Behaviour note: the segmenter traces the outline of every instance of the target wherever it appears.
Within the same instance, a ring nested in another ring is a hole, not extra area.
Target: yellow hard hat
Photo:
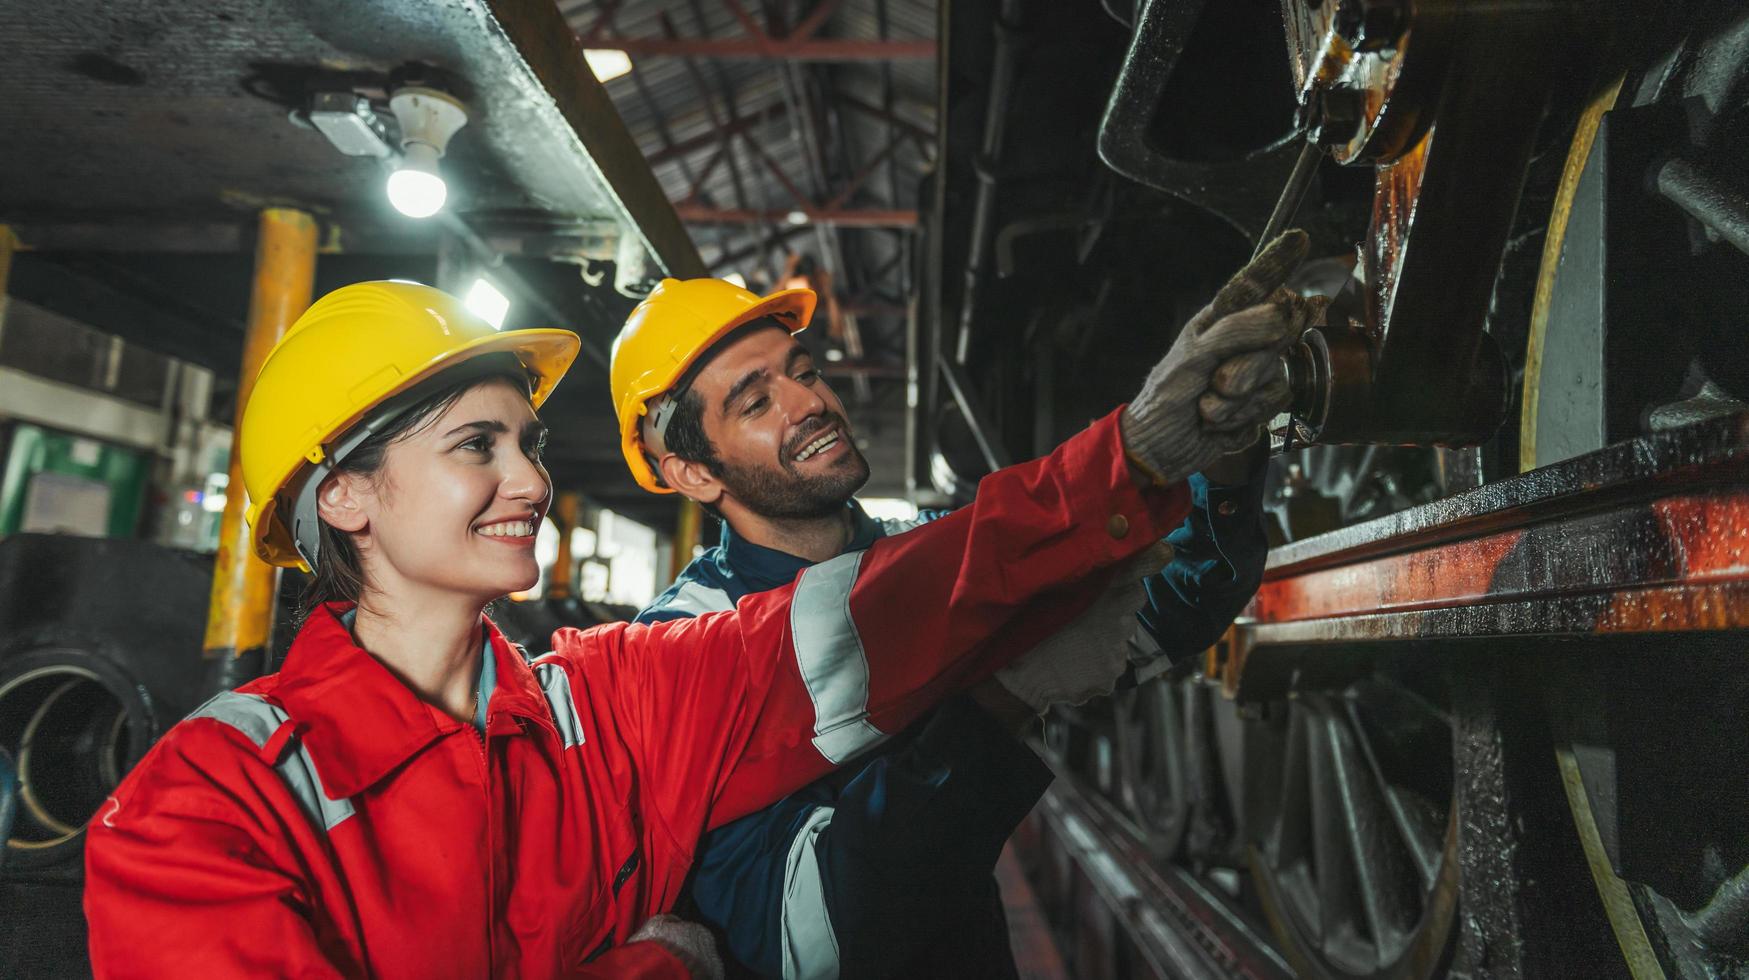
[[[299,551],[281,496],[308,468],[330,464],[339,439],[388,400],[441,373],[486,354],[512,354],[531,375],[531,403],[538,408],[567,371],[580,349],[578,335],[563,329],[498,330],[466,308],[461,301],[435,288],[410,282],[380,281],[348,285],[325,295],[300,316],[264,360],[242,416],[237,447],[248,501],[246,514],[257,554],[270,564],[311,570]]]
[[[734,329],[760,318],[775,318],[795,334],[807,327],[817,302],[814,291],[805,288],[787,289],[762,297],[722,279],[701,278],[688,280],[664,279],[632,312],[612,346],[610,384],[621,433],[623,455],[638,484],[655,493],[674,492],[663,485],[644,454],[638,426],[653,400],[669,391],[701,354]]]

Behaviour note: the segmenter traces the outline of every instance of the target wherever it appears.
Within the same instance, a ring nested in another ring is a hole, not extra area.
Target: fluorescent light
[[[745,279],[741,274],[732,272],[722,277],[724,281],[728,282],[740,288],[744,289],[748,286]]]
[[[510,305],[509,299],[490,282],[482,277],[475,280],[464,301],[467,308],[488,322],[496,329],[501,329]]]
[[[627,74],[632,70],[632,63],[625,51],[609,49],[585,49],[584,54],[586,62],[597,79],[603,83]]]

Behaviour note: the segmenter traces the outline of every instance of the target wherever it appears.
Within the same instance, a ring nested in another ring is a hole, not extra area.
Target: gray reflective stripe
[[[818,807],[811,812],[793,840],[787,857],[781,923],[783,980],[835,980],[839,974],[839,949],[826,903],[823,881],[815,844],[832,819],[832,808]]]
[[[301,742],[297,742],[295,751],[288,753],[274,766],[310,821],[327,832],[355,813],[349,800],[331,800],[326,793],[307,749]],[[269,739],[290,718],[283,710],[257,695],[233,692],[217,694],[188,717],[192,718],[211,718],[238,730],[259,749],[264,749]]]
[[[850,592],[855,582],[863,552],[850,552],[803,570],[791,600],[791,626],[798,667],[815,710],[814,745],[829,762],[839,763],[887,737],[867,721],[869,674],[864,648],[849,609]]]
[[[711,612],[733,610],[736,606],[726,591],[694,581],[686,581],[681,586],[670,600],[658,608],[658,612],[670,610],[684,612],[696,616]]]
[[[562,666],[556,663],[543,663],[535,665],[535,671],[563,746],[567,748],[584,744],[584,736],[567,675]]]
[[[905,520],[893,519],[877,519],[876,521],[882,528],[884,532],[888,536],[905,532],[923,525],[934,519],[934,515],[926,516],[921,515],[917,517]]]
[[[299,741],[296,751],[286,755],[275,767],[287,784],[312,822],[320,824],[324,830],[330,830],[354,814],[354,809],[349,799],[331,800],[323,788],[307,748]]]

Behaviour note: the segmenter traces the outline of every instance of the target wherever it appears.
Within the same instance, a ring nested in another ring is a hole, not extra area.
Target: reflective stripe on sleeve
[[[817,806],[808,816],[792,841],[786,863],[781,926],[783,980],[835,980],[839,975],[839,949],[829,915],[815,845],[817,840],[832,820],[833,809]]]
[[[273,765],[311,823],[327,832],[354,814],[354,808],[348,799],[333,800],[327,795],[306,747],[298,740],[295,748]],[[211,718],[240,732],[259,749],[265,749],[269,739],[290,719],[284,710],[257,695],[228,691],[218,694],[192,713],[189,718]]]
[[[711,612],[733,610],[736,606],[727,592],[695,581],[687,581],[681,585],[670,600],[656,608],[655,612],[680,612],[696,616]]]
[[[828,761],[837,764],[885,739],[886,735],[868,722],[869,670],[862,642],[849,608],[850,591],[855,583],[863,552],[848,553],[803,570],[792,597],[791,612],[792,635],[798,666],[815,711],[814,745]]]
[[[555,726],[565,748],[584,744],[584,735],[567,675],[562,666],[556,663],[540,663],[535,665],[535,673],[548,705]]]

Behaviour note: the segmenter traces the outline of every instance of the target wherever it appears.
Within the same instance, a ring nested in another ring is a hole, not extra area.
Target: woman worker
[[[1263,363],[1294,325],[1282,306],[1258,307],[1204,330],[1188,328],[1122,420],[1114,413],[1044,458],[988,477],[973,505],[924,529],[812,568],[787,588],[747,598],[735,612],[648,627],[620,624],[554,634],[552,652],[529,663],[481,613],[486,603],[537,581],[533,538],[551,497],[540,454],[546,431],[535,414],[578,352],[578,338],[562,330],[495,331],[446,294],[413,283],[377,282],[344,287],[312,305],[266,359],[241,423],[240,448],[256,552],[271,563],[314,570],[314,601],[280,671],[213,699],[164,736],[92,819],[87,846],[87,907],[93,968],[99,976],[684,976],[704,962],[680,930],[644,926],[672,906],[701,832],[770,803],[901,728],[941,697],[978,681],[1069,621],[1101,591],[1104,570],[1140,552],[1183,519],[1185,476],[1285,398]],[[1230,399],[1207,389],[1223,361]],[[1173,482],[1144,488],[1138,466]],[[749,306],[747,320],[767,313],[776,297]]]

